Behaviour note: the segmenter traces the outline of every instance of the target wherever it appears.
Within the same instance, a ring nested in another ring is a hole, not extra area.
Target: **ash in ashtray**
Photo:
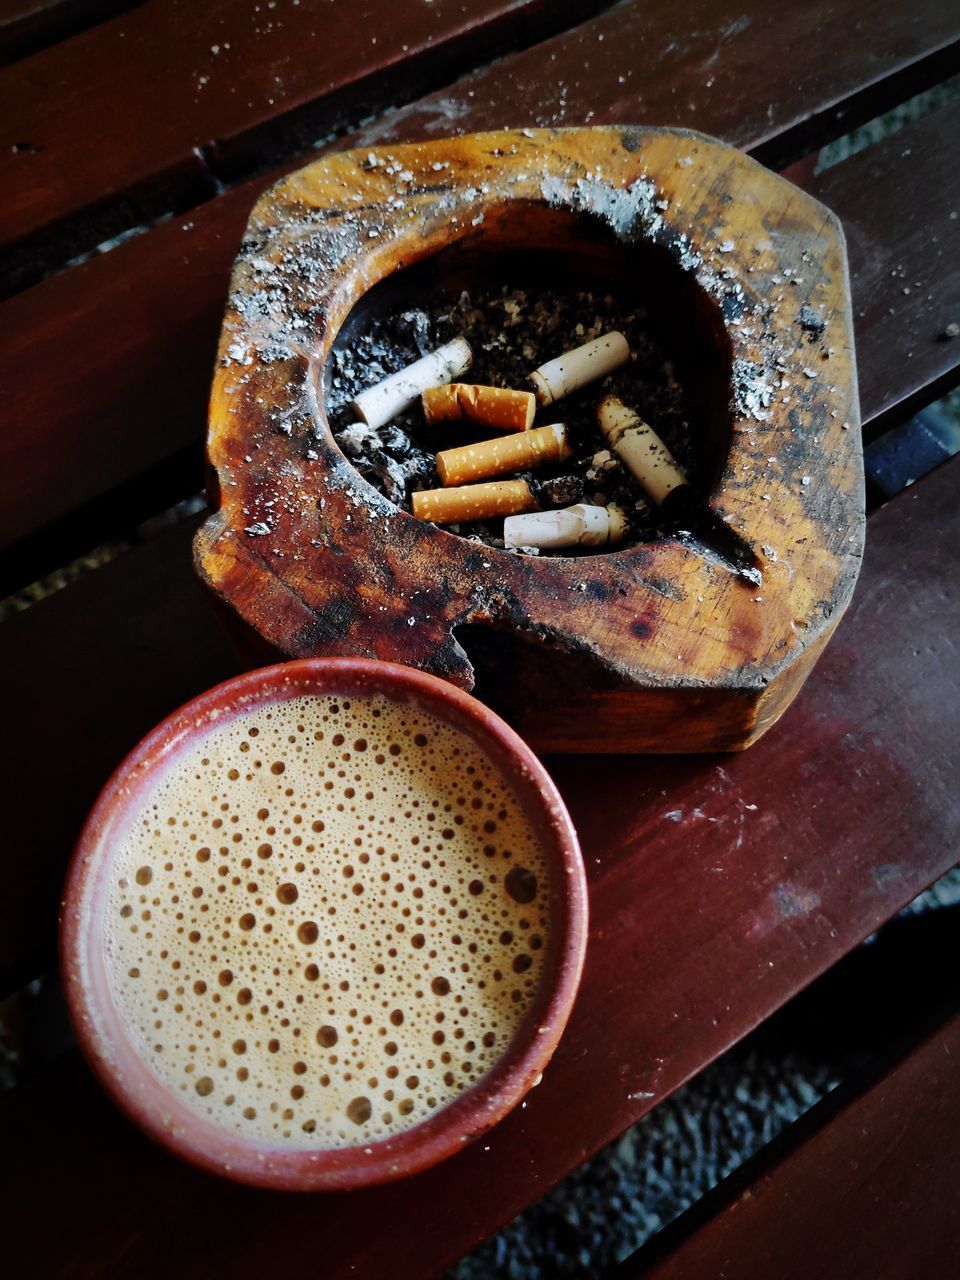
[[[580,289],[531,289],[503,287],[463,292],[449,304],[432,311],[415,308],[377,315],[334,347],[328,364],[326,406],[335,440],[360,474],[390,500],[409,511],[412,492],[440,487],[434,460],[437,451],[497,434],[474,424],[451,421],[427,427],[419,405],[379,428],[355,421],[349,405],[357,394],[456,337],[467,338],[475,358],[464,381],[529,390],[528,375],[541,364],[615,329],[626,335],[632,355],[629,363],[609,376],[538,412],[536,426],[565,421],[574,453],[569,461],[519,476],[529,482],[544,509],[585,502],[603,506],[615,502],[623,506],[632,527],[626,544],[648,540],[663,533],[658,510],[647,502],[637,482],[609,450],[597,424],[596,407],[605,394],[618,395],[652,425],[697,488],[701,466],[686,417],[681,386],[663,349],[652,339],[644,310],[607,294]],[[502,547],[503,518],[478,523],[445,526],[453,532]]]

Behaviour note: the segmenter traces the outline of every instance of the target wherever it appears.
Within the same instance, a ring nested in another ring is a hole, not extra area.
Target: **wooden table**
[[[2,572],[9,592],[198,489],[206,394],[230,265],[251,203],[272,178],[324,150],[501,126],[617,122],[688,125],[726,138],[778,170],[958,68],[960,9],[944,0],[814,0],[802,6],[691,0],[681,15],[664,0],[580,4],[514,0],[398,4],[337,0],[142,0],[2,0],[0,49],[15,60],[0,73],[4,379],[0,457]],[[278,1258],[326,1276],[421,1277],[438,1273],[664,1098],[851,949],[956,861],[960,828],[959,463],[948,464],[872,513],[856,600],[795,706],[759,745],[741,756],[653,758],[550,760],[582,837],[594,917],[584,983],[569,1029],[540,1089],[488,1138],[438,1169],[401,1184],[351,1196],[277,1197],[215,1181],[156,1150],[105,1101],[74,1050],[0,1100],[0,1139],[9,1174],[4,1256],[42,1276],[169,1275],[171,1238],[177,1239],[180,1275],[252,1275]],[[231,651],[191,574],[189,520],[147,540],[2,625],[8,755],[0,971],[7,991],[50,969],[59,887],[78,824],[111,766],[163,714],[236,668]],[[946,106],[815,177],[805,165],[806,185],[843,218],[851,255],[863,418],[871,438],[957,382],[960,342],[947,336],[960,317],[958,109]],[[699,1241],[721,1248],[725,1275],[748,1274],[751,1235],[711,1223],[694,1225],[651,1265],[662,1275],[712,1274]],[[919,1120],[872,1091],[862,1104],[877,1131],[903,1136]],[[857,1254],[859,1269],[903,1250],[900,1275],[937,1274],[911,1265],[908,1228]],[[796,1157],[767,1215],[799,1212],[790,1180],[817,1166]],[[955,1105],[922,1133],[960,1151]],[[877,1184],[853,1180],[863,1191],[825,1209],[852,1223]],[[955,1182],[934,1159],[912,1166],[917,1188]],[[951,1085],[922,1061],[899,1080],[923,1079],[939,1099]],[[958,1053],[955,1022],[918,1053]],[[820,1259],[820,1275],[845,1275],[839,1244]],[[913,1210],[931,1219],[947,1194],[914,1196]],[[848,1153],[864,1126],[846,1111],[845,1146],[820,1148]],[[89,252],[107,235],[136,230],[109,252]]]

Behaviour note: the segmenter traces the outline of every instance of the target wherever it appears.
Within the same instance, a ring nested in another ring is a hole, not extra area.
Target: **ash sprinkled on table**
[[[492,435],[490,429],[462,422],[426,426],[419,405],[377,430],[355,421],[349,405],[357,394],[459,335],[470,342],[475,360],[464,381],[528,390],[527,375],[540,364],[614,329],[624,333],[631,349],[631,362],[621,370],[538,413],[536,425],[565,421],[575,455],[570,461],[521,476],[532,484],[545,509],[585,501],[602,505],[616,501],[626,509],[633,527],[625,545],[653,539],[664,532],[657,509],[647,503],[637,483],[609,451],[596,422],[596,406],[605,394],[618,394],[655,428],[697,486],[701,467],[685,408],[683,391],[664,349],[651,337],[646,312],[609,294],[579,289],[500,287],[462,292],[430,310],[414,307],[373,315],[358,327],[349,326],[332,349],[327,372],[326,409],[336,442],[363,477],[389,499],[409,511],[412,492],[439,486],[434,460],[436,451]],[[501,520],[446,526],[452,531],[494,546],[503,546]]]

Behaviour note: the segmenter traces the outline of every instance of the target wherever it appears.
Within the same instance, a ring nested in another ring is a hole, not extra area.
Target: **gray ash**
[[[697,488],[703,466],[694,445],[681,385],[664,350],[651,335],[645,310],[605,293],[579,289],[519,288],[505,285],[462,292],[428,310],[417,307],[379,312],[348,326],[334,346],[327,367],[326,410],[336,442],[361,475],[391,501],[409,511],[412,491],[440,486],[434,466],[436,451],[490,435],[490,429],[462,422],[426,427],[419,405],[377,430],[355,421],[349,407],[357,394],[455,337],[466,337],[474,351],[474,362],[464,380],[525,390],[528,374],[540,364],[611,330],[623,331],[633,356],[626,367],[537,414],[536,425],[566,421],[575,457],[553,468],[525,474],[545,506],[565,506],[578,501],[622,504],[632,519],[630,542],[645,541],[664,533],[657,509],[647,503],[638,484],[609,451],[596,421],[596,406],[605,394],[618,394],[655,427]],[[447,527],[453,532],[502,547],[501,520]]]
[[[799,314],[799,323],[808,336],[808,340],[812,342],[821,337],[826,328],[826,319],[809,304],[804,304],[801,308]]]

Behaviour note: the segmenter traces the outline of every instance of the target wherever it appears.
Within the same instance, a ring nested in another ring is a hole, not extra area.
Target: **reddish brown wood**
[[[9,794],[19,793],[37,805],[51,776],[58,775],[56,805],[43,804],[44,824],[27,840],[32,852],[17,866],[18,909],[7,914],[4,904],[14,905],[10,895],[2,895],[4,943],[0,944],[0,974],[35,952],[48,937],[61,874],[60,863],[78,837],[81,812],[92,805],[99,787],[134,742],[179,704],[232,673],[237,667],[227,640],[190,570],[190,525],[137,550],[132,557],[88,575],[78,585],[86,603],[78,610],[72,587],[42,602],[43,624],[37,630],[32,610],[4,623],[0,631],[0,658],[8,671],[41,670],[56,672],[55,680],[43,690],[18,679],[8,682],[11,714],[24,715],[32,704],[49,720],[24,755],[34,761]],[[72,764],[66,765],[54,740],[75,744],[91,771],[81,778]],[[35,855],[48,841],[57,854],[54,865]],[[91,679],[99,685],[100,695],[76,701],[76,694],[83,688],[92,693]]]
[[[813,1133],[748,1183],[737,1174],[735,1197],[720,1186],[714,1211],[706,1222],[698,1211],[690,1225],[694,1233],[667,1252],[655,1244],[649,1252],[642,1250],[616,1269],[615,1280],[718,1280],[750,1280],[758,1276],[776,1276],[780,1280],[804,1280],[812,1275],[827,1280],[865,1276],[875,1280],[936,1280],[953,1272],[960,1229],[960,1193],[955,1175],[960,1155],[960,1016],[954,1016],[870,1087],[838,1109],[833,1099],[826,1100],[798,1126]]]
[[[111,17],[143,0],[4,0],[0,5],[0,63],[27,56],[48,45],[73,35],[89,26]]]
[[[569,762],[558,771],[591,847],[597,924],[588,991],[581,1019],[530,1108],[442,1177],[411,1183],[396,1200],[314,1201],[243,1199],[159,1156],[119,1119],[74,1060],[0,1104],[0,1124],[20,1175],[11,1211],[17,1228],[5,1254],[43,1274],[149,1274],[169,1254],[170,1222],[181,1224],[189,1274],[262,1269],[278,1256],[335,1273],[417,1275],[440,1266],[541,1191],[649,1104],[626,1093],[663,1095],[833,960],[942,868],[956,847],[957,676],[948,641],[955,631],[956,478],[947,471],[897,500],[877,518],[862,599],[790,720],[757,754],[717,767],[707,761],[659,761],[633,801],[636,773],[617,762]],[[186,592],[186,529],[64,594],[6,632],[8,703],[18,723],[37,726],[21,757],[34,789],[14,783],[48,824],[43,838],[12,832],[7,843],[17,891],[2,898],[2,931],[20,956],[46,934],[72,825],[112,761],[173,702],[218,677],[231,660],[199,600]],[[518,110],[555,112],[562,124],[584,119],[608,84],[622,119],[676,119],[676,100],[686,94],[701,128],[742,116],[761,125],[768,99],[791,144],[811,110],[823,122],[844,78],[860,105],[887,63],[874,49],[870,21],[851,41],[841,12],[828,47],[867,49],[874,71],[823,56],[824,43],[795,31],[791,58],[749,62],[750,28],[701,48],[664,18],[662,43],[620,47],[587,75],[581,32],[555,67],[542,49],[492,70],[475,92],[489,93],[511,124]],[[136,380],[124,384],[122,360],[98,364],[101,391],[89,391],[68,432],[33,439],[32,452],[61,452],[68,475],[117,391],[116,430],[143,429],[156,458],[181,403],[191,439],[202,429],[200,402],[171,395],[166,412],[152,416],[151,401],[172,378],[169,361],[150,363],[149,346],[158,340],[176,349],[179,369],[197,390],[207,386],[206,356],[193,367],[184,333],[214,333],[237,236],[224,234],[216,291],[191,297],[192,275],[176,270],[186,233],[175,223],[93,264],[72,299],[71,320],[41,375],[51,379],[53,407],[24,423],[55,423],[72,390],[69,363],[98,326],[99,283],[130,269],[130,285],[150,284],[134,301],[108,288],[122,330],[128,318],[144,326],[125,358],[142,360]],[[476,101],[435,94],[429,115],[401,117],[400,129],[449,131],[452,116]],[[52,755],[50,724],[80,750],[67,778]],[[183,329],[151,324],[151,303],[159,295],[185,317]],[[220,201],[207,224],[199,214],[192,253],[216,246]],[[220,1247],[223,1221],[253,1223],[231,1252]],[[54,696],[49,671],[63,672],[71,701]],[[897,244],[892,223],[864,255]],[[156,251],[168,276],[163,293],[148,261]],[[676,37],[690,65],[674,64],[665,44]],[[717,99],[702,86],[727,65]],[[253,198],[247,192],[233,213],[238,229]],[[900,7],[907,26],[925,21],[919,10]],[[95,493],[115,484],[90,469]],[[116,438],[104,446],[103,467],[118,453]],[[57,1205],[58,1232],[49,1230],[49,1204]],[[737,96],[741,87],[756,98],[749,111]],[[134,475],[145,463],[139,454],[125,463]],[[918,55],[899,49],[901,70]],[[634,84],[648,97],[639,115]],[[558,1122],[583,1115],[584,1127]]]
[[[948,326],[960,317],[960,186],[957,176],[956,139],[960,134],[960,107],[955,103],[859,155],[859,182],[850,185],[842,164],[821,174],[808,188],[829,206],[840,205],[851,259],[861,400],[877,417],[901,416],[957,382],[960,359],[960,339],[947,337]],[[877,203],[883,205],[883,221],[890,229],[889,252],[878,251]],[[913,184],[914,174],[924,175],[920,191]],[[888,356],[895,349],[899,354],[894,362]]]
[[[960,680],[952,638],[960,629],[960,600],[953,591],[960,541],[956,465],[949,464],[876,514],[858,594],[841,628],[790,715],[757,750],[732,758],[660,758],[638,773],[631,758],[567,759],[553,768],[580,833],[590,882],[593,923],[583,986],[567,1033],[541,1087],[489,1139],[430,1174],[375,1192],[320,1199],[258,1198],[182,1167],[135,1135],[70,1065],[0,1104],[4,1149],[19,1172],[9,1195],[8,1251],[28,1251],[42,1274],[160,1274],[167,1265],[171,1222],[175,1222],[186,1275],[205,1275],[213,1267],[248,1274],[282,1253],[290,1265],[323,1260],[325,1276],[435,1274],[659,1101],[830,965],[953,862],[960,833]],[[161,663],[110,654],[68,672],[97,718],[102,747],[128,745],[144,706],[131,715],[119,690],[162,684],[172,701],[184,677],[170,680]],[[78,698],[63,708],[20,657],[24,703],[8,705],[15,723],[60,724],[62,741],[81,740]],[[182,653],[185,633],[201,644],[204,623],[181,612],[173,635],[164,626],[172,601],[156,581],[141,604],[153,646]],[[10,831],[9,882],[21,885],[28,860],[45,857],[48,876],[62,866],[63,847],[22,849]],[[139,591],[141,579],[128,559],[107,570],[115,591]],[[18,810],[51,814],[49,784],[19,793]],[[43,903],[36,881],[30,893],[6,898],[22,914]],[[23,747],[25,787],[48,756],[47,737],[42,757]],[[58,1205],[58,1232],[43,1230],[50,1202]],[[173,565],[168,591],[183,591],[183,570]],[[26,641],[38,641],[40,605]],[[58,786],[58,810],[65,808],[66,779]],[[61,614],[60,636],[78,621]]]
[[[28,67],[8,73],[0,87],[0,119],[42,151],[10,156],[5,133],[0,133],[0,174],[19,191],[0,219],[0,244],[7,245],[110,199],[140,193],[163,176],[168,197],[190,180],[194,147],[207,149],[218,171],[262,153],[262,127],[323,98],[340,112],[352,102],[388,104],[383,92],[406,83],[408,99],[420,56],[456,53],[467,30],[473,57],[482,56],[481,30],[541,17],[540,30],[586,17],[592,5],[546,5],[543,0],[480,0],[466,17],[454,2],[399,7],[372,0],[357,5],[256,7],[254,0],[217,0],[199,7],[176,0],[154,0],[142,8],[33,59]],[[554,77],[543,80],[540,56],[520,68],[509,95],[516,104],[516,85],[525,85],[539,123],[570,123],[572,84],[589,89],[598,70],[603,83],[619,83],[616,100],[587,106],[609,122],[703,125],[718,108],[726,123],[750,117],[750,133],[764,140],[804,124],[810,115],[831,110],[835,98],[823,90],[839,78],[853,78],[861,91],[954,43],[960,34],[956,14],[940,0],[922,0],[912,8],[859,0],[798,11],[753,0],[733,18],[723,0],[701,0],[679,31],[667,5],[622,5],[596,28],[587,26],[557,53]],[[668,116],[637,112],[652,64],[672,89]],[[519,119],[491,98],[492,115],[473,127],[503,127]],[[791,74],[780,87],[773,82],[774,54],[791,48]],[[833,49],[832,58],[804,61],[803,50],[817,44]],[[88,140],[99,136],[109,126],[112,145],[91,151]],[[797,87],[817,104],[796,109],[789,101]],[[336,121],[332,112],[312,132],[319,137]],[[378,85],[359,94],[357,85],[375,73]],[[400,61],[404,72],[391,83],[385,76]],[[714,85],[731,84],[733,92],[712,93]]]
[[[213,297],[225,297],[232,258],[247,215],[249,195],[244,189],[217,200],[215,222],[196,235],[192,219],[166,224],[143,237],[146,253],[137,252],[139,241],[132,241],[1,304],[7,367],[18,371],[0,408],[5,420],[0,439],[0,484],[6,491],[0,504],[0,525],[4,545],[31,534],[201,439],[219,326],[210,313]],[[56,362],[39,361],[38,342],[59,353]],[[40,448],[35,424],[44,423],[44,446]],[[175,376],[161,376],[161,370],[175,370]]]
[[[682,24],[671,6],[634,0],[548,43],[514,56],[508,67],[485,69],[463,79],[448,92],[415,102],[372,126],[371,132],[381,141],[413,139],[448,131],[451,118],[465,131],[515,126],[522,111],[531,116],[527,123],[548,126],[594,123],[683,126],[698,129],[742,146],[757,148],[770,168],[785,165],[862,120],[878,114],[927,83],[935,83],[956,68],[960,47],[960,19],[943,0],[924,0],[914,9],[892,1],[846,0],[803,6],[774,6],[763,0],[749,0],[733,9],[723,0],[697,0],[685,8]],[[469,107],[469,122],[459,115]]]
[[[7,346],[6,367],[17,370],[0,407],[0,544],[9,546],[202,439],[216,337],[236,245],[263,180],[244,187],[2,304],[0,321]],[[544,89],[533,51],[503,61],[459,88],[457,98],[436,94],[403,127],[406,137],[471,127],[474,121],[511,123],[522,115],[567,123],[630,114],[655,121],[671,118],[678,100],[676,51],[660,58],[644,52],[643,101],[617,81],[638,63],[638,43],[608,24],[624,22],[626,11],[620,9],[542,47],[538,66],[554,68],[567,89],[565,112],[537,104]],[[933,116],[841,166],[830,177],[829,201],[843,219],[848,204],[857,209],[864,233],[851,241],[854,283],[863,272],[876,281],[877,297],[882,297],[884,276],[898,261],[918,271],[928,255],[921,240],[912,241],[909,262],[899,250],[899,204],[904,189],[916,194],[915,206],[939,211],[933,233],[954,253],[947,275],[956,280],[957,237],[950,238],[949,208],[957,208],[957,168],[944,159],[949,135]],[[699,126],[746,147],[823,104],[859,92],[864,70],[823,59],[817,42],[800,41],[791,60],[776,60],[748,76],[750,26],[715,43],[713,72],[740,86],[739,120],[727,94],[701,96],[701,109],[689,116]],[[960,362],[960,343],[939,342],[935,335],[914,346],[913,361],[881,361],[906,377],[916,368],[948,377]],[[886,183],[864,199],[867,156],[885,151],[890,165],[909,146],[910,183]],[[883,43],[890,26],[881,22],[862,31],[870,68],[883,61]],[[587,79],[575,68],[587,59],[583,44],[589,31],[600,51]],[[915,291],[895,302],[901,318],[925,296]],[[868,322],[883,313],[871,306],[866,317],[855,317],[861,350]],[[863,399],[864,419],[877,413],[868,378]],[[35,423],[44,422],[45,448],[37,448]],[[825,63],[837,78],[820,83]],[[892,2],[888,23],[905,10]],[[774,106],[773,124],[765,119],[768,99]],[[379,126],[398,132],[393,116]],[[906,385],[911,391],[922,385],[922,376]]]
[[[0,216],[0,260],[20,284],[35,277],[47,253],[57,260],[143,219],[201,198],[212,171],[226,178],[271,153],[271,134],[306,146],[339,126],[346,112],[360,113],[408,99],[427,86],[428,72],[441,83],[516,40],[543,36],[572,16],[568,1],[552,6],[544,0],[476,0],[468,8],[454,0],[400,7],[385,0],[327,4],[269,4],[264,0],[152,0],[144,5],[8,69],[0,79],[0,184],[7,193]],[[86,224],[52,239],[53,228],[83,213]],[[4,254],[19,241],[27,241],[16,254]]]

